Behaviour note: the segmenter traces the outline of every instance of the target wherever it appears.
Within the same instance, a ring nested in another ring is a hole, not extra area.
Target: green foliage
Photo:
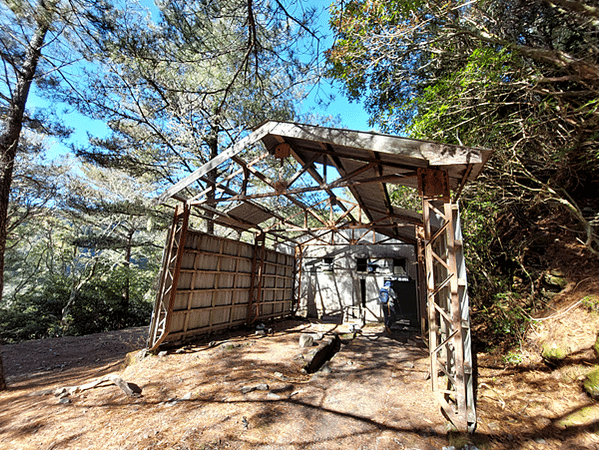
[[[395,206],[412,211],[417,211],[421,212],[422,208],[422,201],[417,191],[414,189],[407,186],[397,185],[388,185],[389,195],[390,199]]]
[[[520,340],[523,336],[531,320],[525,308],[521,306],[521,300],[512,292],[499,293],[494,296],[493,300],[480,306],[477,312],[476,322],[483,323],[487,329],[487,335],[482,341],[489,345],[495,345],[501,342],[507,343],[516,340]]]
[[[590,296],[585,296],[581,301],[582,306],[584,307],[591,312],[598,313],[599,311],[599,297],[598,297],[594,295],[588,295]]]
[[[393,132],[405,133],[413,137],[495,150],[477,184],[465,188],[461,197],[464,240],[473,319],[479,338],[490,344],[521,337],[531,313],[543,307],[545,278],[555,261],[541,255],[557,241],[583,242],[590,253],[599,255],[599,203],[595,194],[599,189],[597,90],[599,86],[599,40],[594,13],[568,5],[558,8],[541,0],[461,3],[404,1],[375,2],[359,0],[333,3],[331,24],[336,40],[327,53],[330,76],[342,84],[349,98],[364,102],[374,124]],[[564,228],[577,230],[564,237]],[[549,216],[553,219],[550,224],[542,221]]]
[[[69,294],[69,289],[65,279],[56,278],[52,277],[33,297],[19,298],[17,302],[12,302],[9,306],[5,305],[0,309],[0,339],[7,343],[13,343],[25,340],[38,339],[48,337],[54,337],[62,335],[61,328],[61,315],[62,307]]]
[[[39,289],[18,297],[17,301],[0,308],[0,338],[3,342],[12,343],[26,340],[67,335],[81,335],[127,327],[145,325],[149,323],[153,305],[152,289],[155,272],[147,273],[136,271],[138,276],[131,278],[131,294],[127,310],[122,310],[122,302],[123,270],[109,272],[110,268],[106,267],[109,276],[94,278],[75,294],[73,305],[67,316],[63,318],[63,310],[69,301],[72,287],[69,275],[53,275],[39,280]]]
[[[81,166],[80,170],[88,176],[84,179],[72,175],[67,183],[64,179],[52,200],[53,208],[39,207],[16,224],[11,233],[7,252],[5,273],[6,287],[0,308],[1,338],[7,342],[63,335],[77,335],[149,323],[154,295],[153,290],[162,248],[163,230],[168,220],[159,208],[152,208],[149,204],[148,187],[127,177],[116,171],[107,171]],[[147,228],[150,217],[153,225]]]
[[[316,52],[308,43],[318,38],[310,31],[314,11],[294,3],[284,6],[278,2],[230,0],[211,3],[174,0],[162,4],[160,17],[155,23],[149,23],[142,12],[132,6],[128,12],[135,18],[136,26],[131,28],[128,19],[122,19],[111,35],[104,41],[105,51],[99,64],[102,70],[86,73],[81,79],[82,85],[74,97],[71,88],[60,91],[61,98],[78,107],[82,112],[107,121],[111,134],[104,139],[93,139],[87,147],[79,146],[77,153],[89,161],[104,167],[114,167],[163,187],[170,185],[216,155],[265,120],[293,120],[297,117],[299,101],[306,93],[303,87],[313,82],[319,65]],[[209,186],[200,179],[194,188],[202,190]],[[233,177],[230,187],[234,188],[240,177]]]
[[[501,290],[495,275],[495,268],[498,253],[494,246],[497,241],[496,230],[494,226],[497,217],[498,207],[492,192],[484,187],[481,182],[475,186],[479,193],[475,196],[466,196],[462,202],[461,215],[464,246],[464,254],[468,267],[472,268],[468,274],[470,288],[477,306],[496,294]]]
[[[502,92],[503,81],[513,71],[508,64],[517,56],[504,50],[483,47],[476,48],[468,54],[463,67],[446,75],[435,83],[423,89],[423,94],[413,99],[411,107],[419,112],[407,127],[407,131],[411,136],[451,143],[468,142],[484,147],[489,146],[495,147],[498,141],[502,141],[505,133],[509,136],[514,134],[514,129],[517,125],[503,122],[499,116],[501,109],[492,110],[482,100],[492,92],[494,105],[509,103],[509,92]],[[480,114],[473,118],[473,112]],[[479,134],[484,127],[485,133]],[[490,112],[480,115],[485,110]]]
[[[523,356],[521,352],[513,351],[509,351],[507,354],[502,357],[504,363],[511,365],[518,365],[522,363],[523,361]]]

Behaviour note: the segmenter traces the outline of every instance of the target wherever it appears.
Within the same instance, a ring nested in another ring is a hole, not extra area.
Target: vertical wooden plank
[[[194,296],[195,286],[195,282],[198,271],[197,270],[197,260],[199,256],[199,252],[196,252],[197,248],[197,244],[198,240],[196,238],[193,244],[195,244],[189,248],[192,252],[193,256],[193,270],[189,287],[190,291],[187,295],[187,310],[184,321],[183,330],[184,333],[188,331],[189,323],[191,312],[192,300]]]
[[[241,254],[241,245],[236,245],[236,250],[235,255],[236,257],[234,265],[234,272],[232,280],[232,287],[231,285],[232,291],[236,293],[237,279],[239,267],[239,263],[240,259],[239,258]],[[236,294],[233,294],[231,300],[231,311],[229,319],[230,324],[233,321],[234,314],[233,313],[236,308],[235,304]]]
[[[247,318],[250,325],[254,323],[257,319],[260,311],[260,303],[262,299],[262,283],[264,264],[264,250],[265,238],[264,234],[258,234],[255,239],[254,251],[252,263],[252,268],[250,294]]]
[[[463,329],[461,323],[461,308],[458,290],[458,280],[455,250],[455,240],[453,214],[453,209],[451,203],[447,201],[444,204],[445,219],[449,222],[446,231],[447,255],[447,262],[449,266],[449,271],[451,276],[450,283],[452,332],[455,332],[453,340],[454,351],[455,375],[455,386],[458,414],[460,421],[467,425],[467,409],[464,374],[464,366]]]
[[[459,208],[457,204],[452,204],[452,219],[454,226],[454,239],[456,261],[458,282],[458,291],[460,299],[462,338],[464,353],[464,379],[466,400],[468,431],[473,433],[476,427],[477,418],[474,391],[475,390],[474,381],[472,351],[472,344],[470,324],[470,315],[469,302],[467,288],[467,276],[463,251],[463,247]]]
[[[428,345],[429,340],[427,335],[428,329],[428,315],[427,302],[428,292],[426,280],[425,257],[424,228],[419,226],[416,230],[417,236],[418,285],[419,311],[421,335],[426,341]]]
[[[293,291],[292,296],[294,304],[292,304],[292,309],[295,314],[299,311],[301,304],[301,290],[303,255],[303,247],[300,245],[296,245],[294,253],[294,265],[293,284],[292,289]]]
[[[435,306],[435,300],[434,295],[435,287],[433,253],[431,238],[432,237],[431,224],[431,209],[430,200],[423,196],[423,212],[424,234],[425,244],[424,253],[426,272],[427,302],[429,329],[430,368],[431,374],[431,380],[433,392],[438,391],[438,355],[436,349],[438,344],[437,339],[439,331],[437,321],[437,312]]]
[[[437,169],[418,169],[419,190],[423,203],[424,241],[424,265],[426,270],[427,302],[429,322],[429,347],[431,362],[431,380],[433,391],[450,419],[459,429],[471,431],[475,425],[476,415],[470,393],[472,382],[471,370],[466,370],[467,358],[470,354],[469,327],[464,327],[463,322],[468,323],[469,312],[467,300],[464,300],[464,293],[460,293],[460,279],[458,273],[458,254],[461,250],[461,240],[456,238],[456,223],[455,208],[451,203],[446,173]],[[439,386],[439,370],[446,375],[448,384],[446,390]],[[442,220],[434,234],[432,228],[432,220],[435,216]]]

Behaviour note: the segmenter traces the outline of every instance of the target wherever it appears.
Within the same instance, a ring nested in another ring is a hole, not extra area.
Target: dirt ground
[[[368,327],[355,337],[344,333],[340,350],[320,373],[306,374],[301,372],[305,350],[297,346],[301,333],[343,333],[347,330],[331,324],[290,321],[272,323],[273,333],[266,336],[256,335],[252,330],[211,337],[209,341],[171,350],[165,355],[136,358],[145,343],[145,327],[82,337],[26,342],[2,348],[10,390],[0,393],[0,449],[396,449],[441,450],[445,447],[488,449],[599,449],[599,406],[582,391],[582,380],[595,361],[591,348],[599,323],[599,316],[580,302],[532,325],[525,346],[511,362],[500,356],[478,354],[478,428],[474,435],[451,433],[429,389],[427,351],[417,336],[398,333],[387,336],[380,327]],[[104,385],[72,395],[61,403],[53,394],[41,395],[45,390],[81,384],[110,372],[143,389],[140,397],[128,397],[116,385]],[[572,354],[558,367],[549,367],[540,359],[539,345],[560,340],[568,344]],[[573,336],[555,335],[555,328],[566,324],[582,328]]]
[[[440,449],[447,444],[445,422],[431,395],[426,375],[428,370],[427,353],[422,343],[414,336],[384,334],[381,328],[368,328],[354,339],[352,335],[342,335],[342,348],[322,372],[302,374],[302,353],[310,349],[300,349],[298,343],[301,333],[322,333],[329,335],[340,330],[336,325],[293,321],[273,323],[273,333],[263,336],[248,332],[212,337],[213,341],[188,346],[161,356],[147,356],[123,369],[119,367],[128,352],[142,348],[144,330],[136,329],[72,339],[54,339],[3,347],[10,389],[0,395],[0,448],[23,449],[146,449],[287,448]],[[70,402],[63,404],[53,395],[35,395],[50,388],[77,385],[111,372],[142,388],[142,396],[135,398],[128,397],[114,385],[93,388],[69,397]]]

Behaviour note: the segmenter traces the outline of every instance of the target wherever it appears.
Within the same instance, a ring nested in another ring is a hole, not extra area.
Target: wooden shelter
[[[369,246],[390,238],[413,246],[417,259],[421,327],[430,349],[432,389],[447,415],[460,429],[473,430],[476,424],[468,299],[457,198],[466,183],[477,178],[491,154],[489,150],[448,145],[376,133],[281,122],[267,122],[161,194],[158,201],[179,200],[163,257],[163,267],[150,329],[149,346],[153,350],[168,342],[180,342],[211,331],[292,314],[297,310],[302,255],[308,245],[360,245],[368,234]],[[387,185],[401,185],[416,189],[422,200],[422,213],[393,206]],[[210,220],[219,228],[235,231],[233,238],[218,237],[197,231],[189,224],[195,220]]]

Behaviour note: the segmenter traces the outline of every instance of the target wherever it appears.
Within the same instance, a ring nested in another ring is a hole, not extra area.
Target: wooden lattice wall
[[[290,315],[292,311],[294,268],[294,255],[288,255],[254,245],[210,235],[197,231],[185,230],[183,246],[176,257],[165,258],[164,262],[172,264],[172,269],[163,265],[162,276],[176,272],[176,276],[169,276],[163,283],[173,279],[177,289],[162,289],[164,298],[157,298],[157,304],[162,304],[162,316],[169,318],[164,320],[168,325],[158,329],[160,314],[155,310],[152,320],[149,347],[154,348],[167,342],[181,342],[196,336],[240,325],[257,320],[262,320]],[[258,312],[249,321],[247,316],[250,311]],[[256,251],[260,253],[260,258],[255,258]]]

